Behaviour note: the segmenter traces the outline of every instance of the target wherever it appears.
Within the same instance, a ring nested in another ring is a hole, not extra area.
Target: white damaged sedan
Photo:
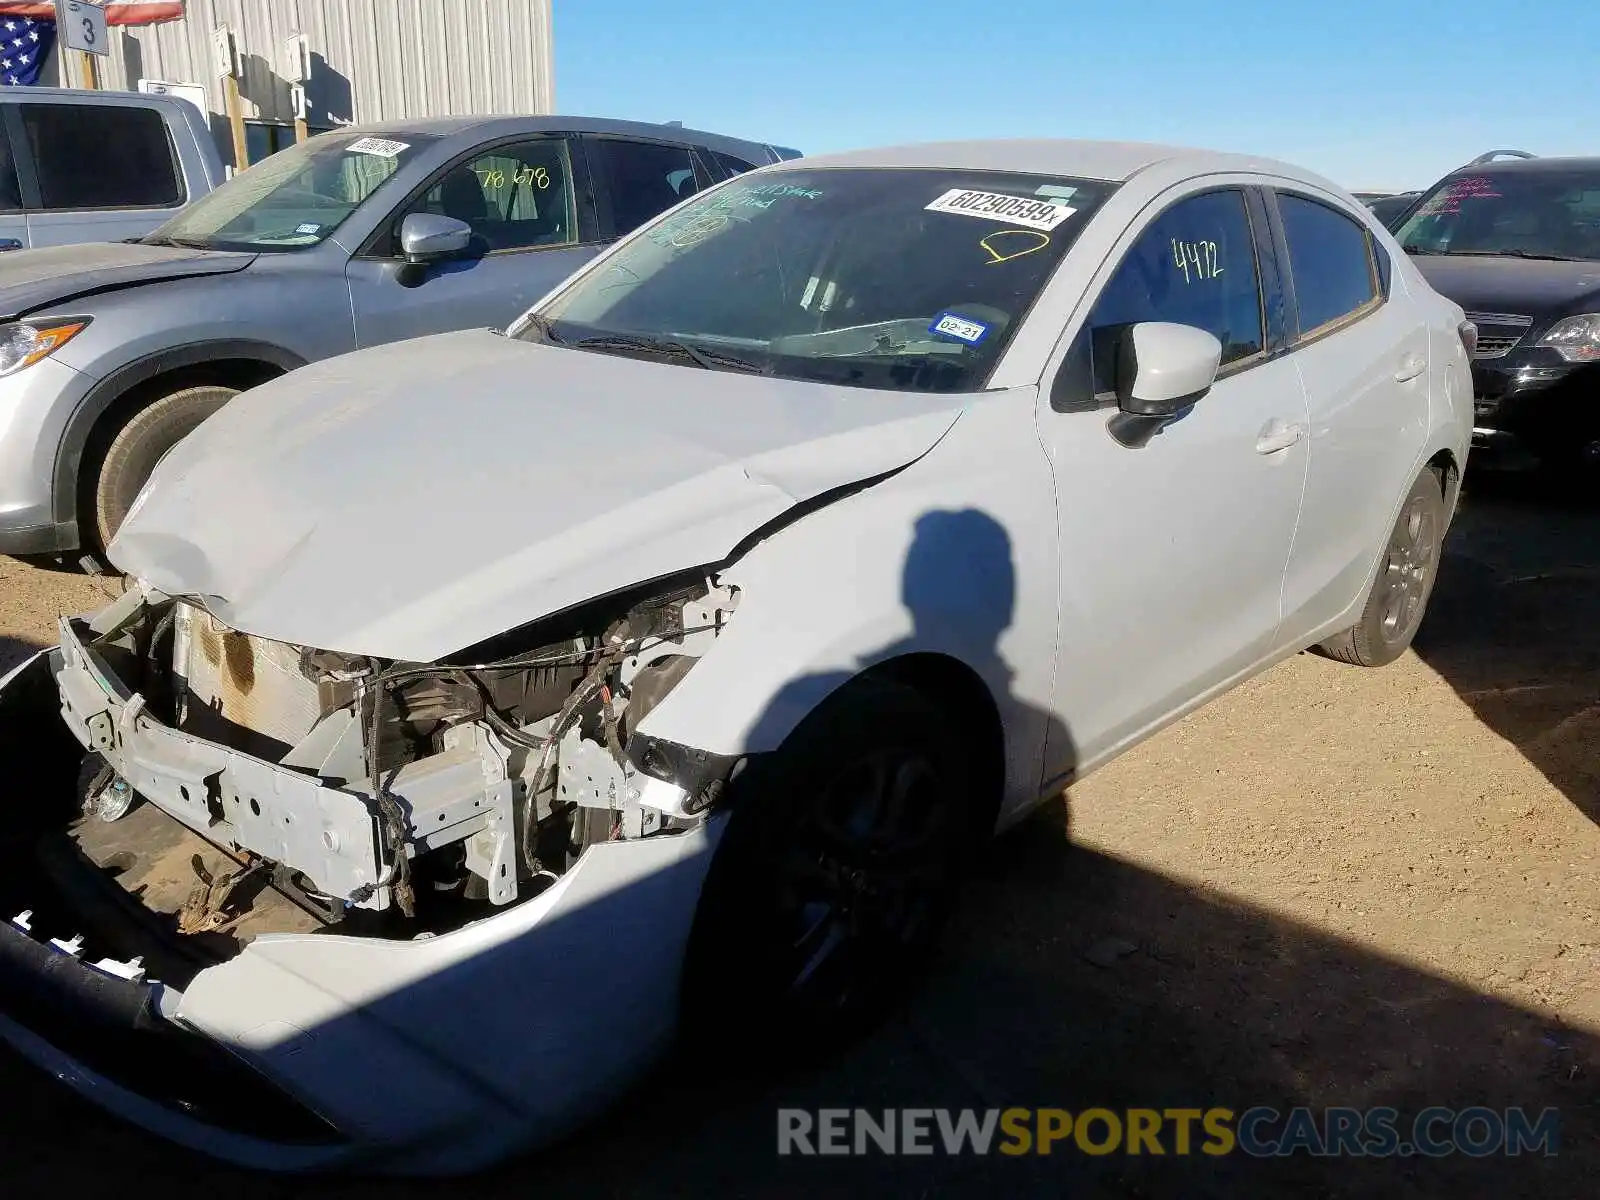
[[[1396,659],[1422,621],[1471,438],[1470,323],[1426,284],[1362,205],[1323,179],[1278,162],[1145,145],[1021,141],[920,146],[790,162],[744,175],[686,201],[598,257],[509,328],[419,339],[320,362],[239,396],[163,459],[108,552],[133,583],[107,610],[60,622],[60,641],[0,682],[5,818],[0,837],[0,1037],[107,1108],[185,1145],[256,1167],[460,1171],[559,1135],[628,1087],[690,1019],[701,1037],[826,1038],[882,1010],[933,942],[964,864],[993,831],[1210,697],[1308,646],[1365,667]]]

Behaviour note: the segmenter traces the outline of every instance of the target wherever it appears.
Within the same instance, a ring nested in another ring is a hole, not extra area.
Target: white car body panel
[[[314,1097],[318,1110],[363,1141],[416,1146],[431,1169],[466,1170],[520,1145],[547,1142],[614,1097],[667,1046],[676,1026],[680,967],[695,901],[722,827],[716,822],[683,835],[595,846],[551,888],[526,904],[453,932],[410,942],[331,936],[265,935],[227,963],[202,971],[184,992],[176,1016],[224,1043],[302,1096]],[[407,1081],[404,1087],[372,1088],[373,1077]]]
[[[426,662],[590,597],[725,556],[740,540],[801,500],[904,465],[932,447],[955,420],[963,400],[738,376],[538,345],[475,331],[438,335],[325,360],[243,394],[168,453],[107,552],[117,567],[170,594],[206,596],[212,613],[235,629],[304,645]],[[531,395],[514,385],[535,375],[542,383]]]
[[[1308,345],[1290,356],[1310,401],[1310,463],[1298,537],[1285,592],[1286,611],[1295,615],[1296,633],[1312,629],[1341,612],[1350,597],[1364,590],[1374,546],[1374,531],[1388,529],[1397,500],[1394,481],[1413,479],[1421,450],[1427,443],[1430,414],[1429,332],[1425,312],[1406,298],[1393,297],[1375,312]]]
[[[755,549],[723,573],[745,595],[739,611],[715,648],[640,724],[641,732],[727,755],[772,750],[829,693],[875,663],[908,654],[941,654],[960,662],[984,681],[1001,715],[1006,747],[1006,812],[1018,812],[1036,803],[1055,667],[1057,551],[1050,533],[1056,521],[1048,467],[1034,437],[1034,389],[1018,389],[977,398],[938,447],[898,476],[806,517]],[[948,518],[948,533],[972,572],[944,587],[905,570],[920,518]]]
[[[1266,455],[1256,445],[1272,424],[1303,426],[1307,419],[1306,397],[1288,358],[1256,364],[1220,378],[1194,410],[1139,449],[1126,449],[1105,434],[1106,413],[1056,413],[1045,399],[1039,407],[1040,434],[1054,464],[1060,519],[1062,636],[1056,707],[1077,745],[1050,751],[1045,778],[1064,784],[1194,697],[1265,662],[1274,647],[1282,615],[1280,589],[1294,537],[1309,454],[1304,438]],[[1142,197],[1136,215],[1102,247],[1079,294],[1095,297],[1152,219],[1187,196],[1219,187],[1260,185],[1260,176],[1231,173],[1185,182]],[[1061,334],[1061,356],[1087,319],[1092,305],[1079,304]],[[1159,633],[1182,629],[1185,637],[1160,640]],[[1046,380],[1061,366],[1056,356]]]

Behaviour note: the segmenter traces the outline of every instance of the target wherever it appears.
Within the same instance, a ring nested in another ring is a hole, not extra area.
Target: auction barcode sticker
[[[370,136],[361,138],[345,147],[348,152],[374,155],[391,159],[409,147],[408,143]]]
[[[926,206],[926,210],[978,217],[1046,231],[1050,231],[1075,213],[1074,207],[1041,199],[955,188],[948,191]]]

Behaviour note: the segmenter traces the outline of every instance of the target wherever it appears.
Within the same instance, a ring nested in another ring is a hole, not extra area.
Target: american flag
[[[30,86],[37,83],[41,68],[55,39],[56,29],[54,21],[32,19],[24,17],[0,17],[0,80],[6,85]]]

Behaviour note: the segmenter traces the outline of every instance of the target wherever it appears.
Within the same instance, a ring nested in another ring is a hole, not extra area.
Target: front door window
[[[444,215],[466,222],[488,252],[572,245],[577,242],[577,225],[568,141],[563,138],[547,137],[498,146],[451,169],[405,211]]]

